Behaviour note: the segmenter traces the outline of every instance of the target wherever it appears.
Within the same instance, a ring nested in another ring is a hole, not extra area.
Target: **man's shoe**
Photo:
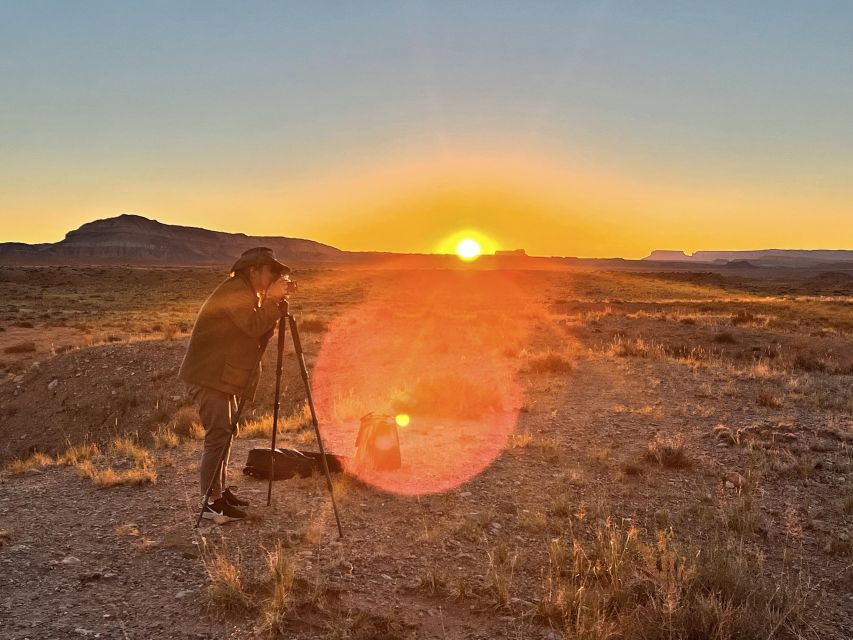
[[[249,506],[249,502],[240,498],[231,491],[229,487],[222,492],[222,496],[230,506],[235,507],[244,507]]]
[[[223,496],[211,503],[209,501],[203,512],[203,518],[214,520],[217,524],[221,524],[232,521],[241,520],[247,517],[246,513],[240,509],[229,504]]]

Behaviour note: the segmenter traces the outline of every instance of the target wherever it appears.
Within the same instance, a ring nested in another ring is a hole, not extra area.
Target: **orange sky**
[[[447,239],[465,228],[478,231],[498,249],[523,248],[534,255],[643,257],[655,248],[692,250],[776,248],[850,248],[853,244],[853,210],[848,192],[816,191],[805,186],[711,181],[702,184],[670,180],[662,175],[601,169],[562,153],[472,143],[464,147],[422,150],[413,148],[391,150],[350,164],[281,177],[269,175],[236,176],[226,183],[204,175],[153,184],[116,181],[90,190],[42,192],[37,200],[6,203],[6,209],[18,212],[12,225],[5,225],[2,240],[39,242],[59,240],[65,232],[90,220],[131,212],[171,223],[252,234],[307,237],[345,249],[414,252],[447,251]],[[45,222],[45,211],[63,212]],[[822,223],[811,224],[816,215]]]

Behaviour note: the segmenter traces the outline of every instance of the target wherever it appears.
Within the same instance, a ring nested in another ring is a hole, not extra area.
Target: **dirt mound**
[[[73,350],[32,365],[29,370],[0,385],[0,411],[3,441],[0,445],[0,462],[27,455],[35,451],[55,454],[73,445],[88,441],[103,443],[118,435],[139,437],[144,441],[159,426],[168,423],[179,407],[186,404],[185,386],[176,376],[186,348],[186,341],[145,340],[135,342],[110,344]],[[267,349],[264,374],[253,408],[259,410],[271,403],[274,363],[273,349]],[[293,359],[289,357],[284,376],[285,387],[298,390],[301,384]],[[286,407],[302,399],[284,398]]]

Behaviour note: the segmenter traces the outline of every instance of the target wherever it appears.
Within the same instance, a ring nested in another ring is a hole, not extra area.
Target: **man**
[[[241,508],[249,503],[240,499],[226,485],[227,467],[232,435],[232,421],[239,397],[253,398],[260,372],[259,357],[280,316],[279,304],[289,291],[280,277],[290,272],[289,268],[277,260],[272,250],[263,246],[246,250],[232,267],[230,277],[218,286],[202,306],[195,323],[186,354],[179,373],[181,379],[189,384],[190,396],[198,406],[205,437],[200,467],[200,485],[202,497],[211,488],[202,517],[222,522],[246,518],[246,513]]]

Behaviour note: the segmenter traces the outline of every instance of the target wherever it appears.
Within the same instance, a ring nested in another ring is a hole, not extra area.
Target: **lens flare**
[[[478,241],[471,238],[465,238],[458,243],[456,247],[456,253],[463,261],[472,261],[478,258],[481,253],[481,247]]]
[[[407,414],[398,414],[395,418],[396,423],[399,427],[403,428],[407,427],[410,423],[410,416]]]

